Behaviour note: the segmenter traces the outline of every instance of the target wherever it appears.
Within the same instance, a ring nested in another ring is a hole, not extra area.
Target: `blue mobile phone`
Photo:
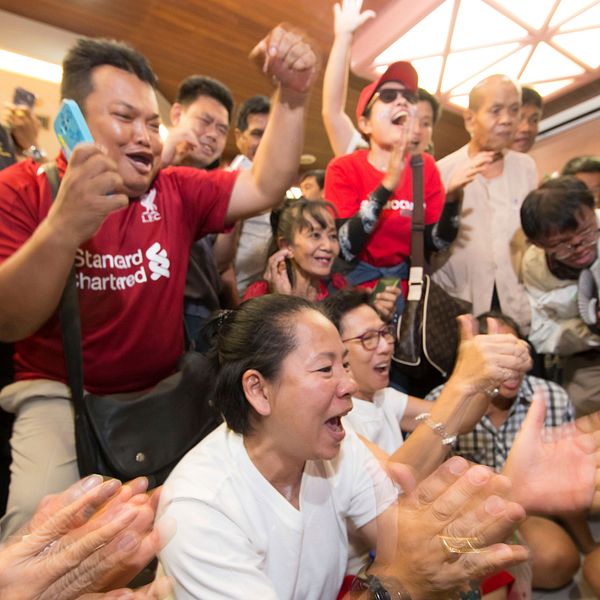
[[[93,143],[94,140],[83,115],[78,105],[74,100],[68,99],[63,99],[59,112],[54,122],[54,129],[60,144],[65,154],[67,160],[69,160],[75,146],[80,143]]]

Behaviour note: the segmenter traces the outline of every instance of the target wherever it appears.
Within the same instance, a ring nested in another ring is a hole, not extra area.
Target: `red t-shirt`
[[[263,279],[254,282],[249,285],[243,297],[243,301],[266,295],[271,293],[268,282]],[[344,289],[348,287],[348,283],[344,276],[338,273],[336,273],[331,275],[330,281],[332,289],[339,290]],[[327,285],[323,279],[320,283],[320,289],[316,299],[316,301],[321,301],[329,296],[329,290]]]
[[[173,372],[183,349],[183,296],[190,246],[194,240],[208,233],[222,230],[231,193],[237,174],[218,170],[209,172],[192,168],[172,167],[159,172],[150,190],[142,197],[131,200],[128,207],[109,215],[97,233],[77,251],[75,260],[81,319],[85,389],[95,393],[111,393],[146,389]],[[51,192],[46,176],[36,173],[38,166],[30,160],[0,172],[0,263],[11,255],[24,243],[47,214],[51,204]],[[56,314],[32,336],[16,344],[15,365],[17,380],[43,378],[66,381],[66,376],[59,323]],[[67,166],[62,154],[57,162],[61,176]]]
[[[376,267],[390,267],[405,262],[410,255],[411,223],[413,209],[412,194],[412,175],[409,157],[406,157],[406,164],[397,188],[382,210],[376,227],[367,243],[357,257],[361,260]],[[331,161],[326,171],[324,195],[325,199],[333,203],[338,211],[338,217],[343,219],[353,217],[359,210],[361,204],[380,184],[385,174],[374,167],[368,161],[368,150],[358,150],[351,154],[339,157]],[[440,176],[434,161],[430,155],[423,154],[424,165],[423,172],[425,224],[432,224],[438,221],[442,211],[445,195]]]

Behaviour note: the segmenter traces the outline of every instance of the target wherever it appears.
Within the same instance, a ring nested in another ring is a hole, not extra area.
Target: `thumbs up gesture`
[[[451,378],[465,387],[465,391],[469,393],[484,393],[490,398],[494,398],[503,382],[520,380],[531,367],[531,360],[528,344],[517,337],[515,333],[500,332],[507,329],[504,324],[492,318],[487,319],[488,334],[479,334],[476,320],[470,315],[462,315],[458,317],[460,338],[457,361]]]

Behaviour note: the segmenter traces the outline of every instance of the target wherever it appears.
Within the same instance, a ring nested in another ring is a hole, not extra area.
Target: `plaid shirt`
[[[506,421],[497,429],[487,416],[483,416],[472,432],[459,436],[453,450],[454,454],[462,456],[471,461],[492,467],[497,471],[501,471],[507,458],[508,453],[529,409],[534,392],[539,390],[543,393],[547,407],[545,421],[545,427],[556,427],[573,420],[573,408],[566,392],[562,387],[553,382],[531,376],[525,376],[514,403],[510,407]],[[436,400],[444,386],[439,386],[430,392],[425,399],[431,401]]]

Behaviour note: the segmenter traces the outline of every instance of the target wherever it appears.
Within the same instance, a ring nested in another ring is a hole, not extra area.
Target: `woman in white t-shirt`
[[[356,386],[349,372],[345,349],[333,324],[306,299],[272,294],[251,300],[221,317],[211,360],[217,373],[212,399],[227,421],[186,455],[167,480],[161,501],[163,511],[177,522],[177,533],[160,555],[167,574],[174,578],[176,598],[329,600],[336,597],[345,572],[347,557],[347,525],[349,521],[377,552],[363,591],[356,598],[404,597],[438,599],[451,597],[462,583],[490,569],[525,559],[524,548],[501,545],[465,556],[464,538],[447,536],[467,536],[478,549],[503,538],[524,515],[521,507],[498,497],[500,511],[482,509],[492,489],[504,496],[505,484],[493,481],[497,476],[481,467],[470,467],[461,459],[451,459],[409,495],[398,500],[396,487],[358,437],[343,428],[342,419],[351,409]],[[404,472],[406,486],[410,479]]]
[[[427,416],[431,421],[444,423],[447,438],[471,431],[489,406],[489,396],[486,392],[500,366],[511,363],[513,353],[519,350],[524,357],[523,368],[528,368],[526,345],[508,342],[505,336],[490,337],[466,335],[462,344],[457,366],[447,384],[448,390],[435,404],[388,387],[395,335],[393,329],[384,323],[373,307],[369,293],[358,290],[343,290],[327,298],[323,303],[325,312],[336,326],[348,351],[348,360],[358,389],[353,396],[353,411],[344,418],[354,431],[391,456],[403,446],[403,432],[414,432],[410,443],[399,452],[400,460],[418,470],[418,477],[425,477],[444,459],[451,444],[439,444],[439,437],[429,426],[417,427]],[[472,325],[467,321],[463,325],[463,329]]]

